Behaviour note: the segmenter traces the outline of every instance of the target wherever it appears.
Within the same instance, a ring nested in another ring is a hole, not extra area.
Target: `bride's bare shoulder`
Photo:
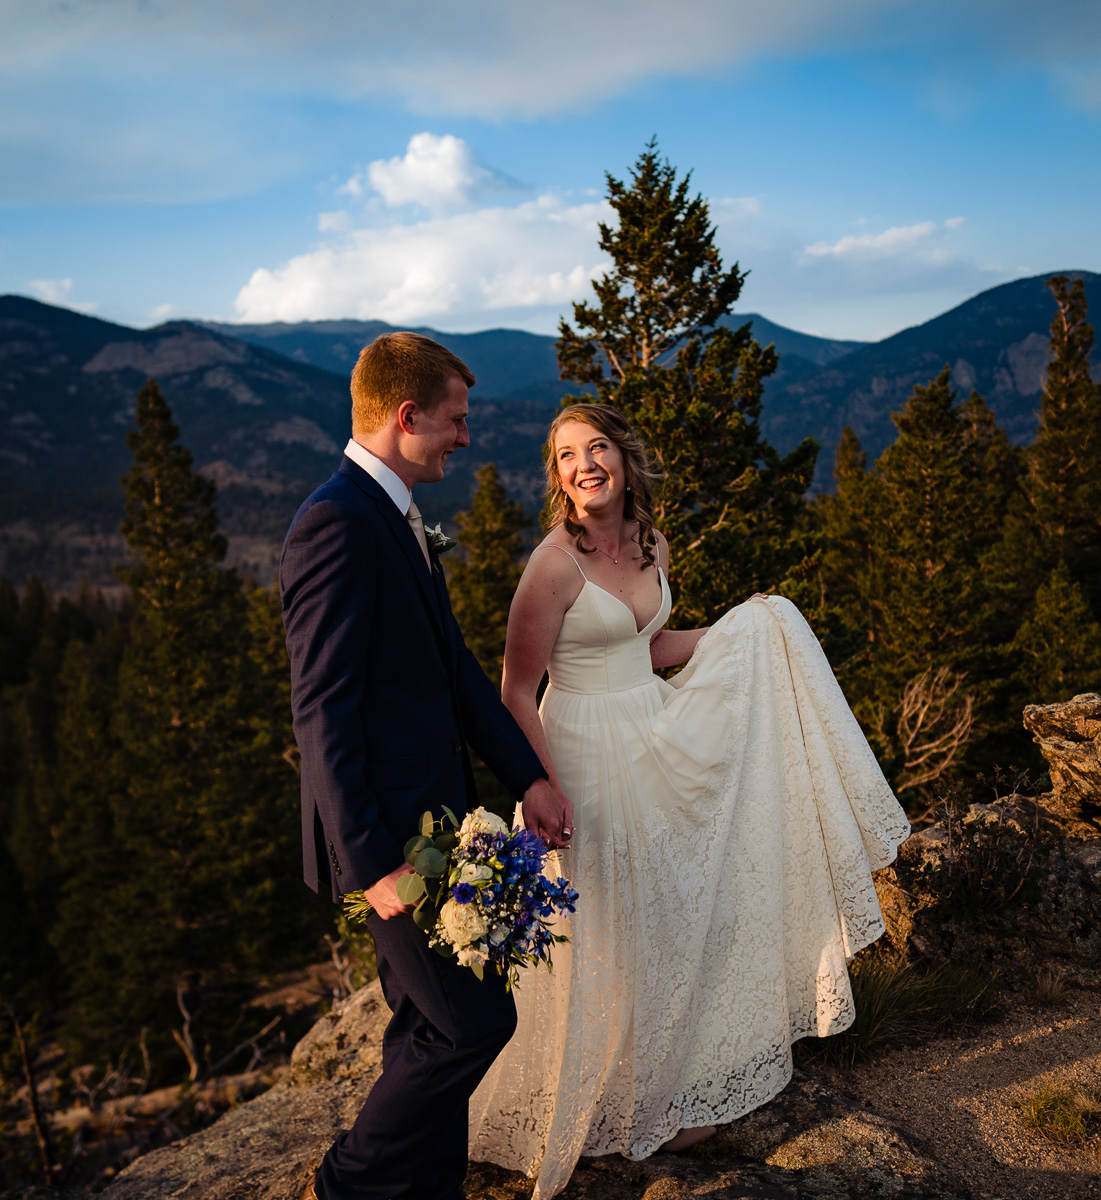
[[[579,562],[580,555],[571,539],[558,537],[555,529],[533,551],[524,570],[521,582],[521,589],[528,592],[535,590],[549,598],[553,597],[567,605],[575,599],[585,581],[584,571]]]

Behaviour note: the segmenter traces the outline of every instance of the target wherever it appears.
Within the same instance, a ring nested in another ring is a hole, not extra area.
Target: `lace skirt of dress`
[[[810,629],[789,601],[751,601],[731,611],[702,639],[692,660],[671,684],[658,679],[626,692],[591,695],[548,690],[541,713],[554,761],[575,808],[575,840],[558,865],[581,892],[579,911],[567,924],[571,942],[556,948],[554,971],[528,969],[518,983],[518,1031],[471,1100],[471,1157],[538,1177],[535,1200],[562,1190],[580,1156],[616,1152],[643,1159],[682,1128],[730,1121],[774,1097],[790,1080],[792,1040],[841,1031],[854,1017],[846,960],[884,932],[871,871],[889,863],[909,829]]]

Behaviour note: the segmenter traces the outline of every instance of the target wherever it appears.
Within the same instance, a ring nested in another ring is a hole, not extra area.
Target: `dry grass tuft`
[[[1093,1126],[1101,1114],[1101,1103],[1096,1094],[1062,1085],[1045,1084],[1030,1096],[1017,1102],[1016,1106],[1021,1110],[1023,1123],[1028,1127],[1036,1130],[1050,1140],[1064,1145],[1082,1143],[1090,1138]]]
[[[1066,974],[1060,966],[1053,966],[1038,973],[1035,985],[1035,996],[1038,1003],[1047,1006],[1055,1006],[1060,1004],[1065,1000],[1067,988],[1066,981]]]

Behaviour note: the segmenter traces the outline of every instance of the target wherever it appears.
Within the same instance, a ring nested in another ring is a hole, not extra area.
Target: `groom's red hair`
[[[392,412],[406,401],[412,401],[425,411],[431,411],[444,397],[449,378],[458,377],[470,388],[475,382],[475,376],[456,355],[430,338],[411,332],[401,331],[380,336],[362,350],[351,376],[352,414],[352,435],[373,433],[383,426]]]

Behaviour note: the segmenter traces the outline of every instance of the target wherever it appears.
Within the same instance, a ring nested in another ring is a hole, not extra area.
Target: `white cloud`
[[[713,218],[717,223],[728,222],[760,217],[762,213],[762,202],[760,197],[732,197],[716,199],[709,202],[710,211]]]
[[[510,189],[511,180],[478,164],[466,141],[452,135],[437,136],[424,131],[410,138],[405,156],[373,161],[367,168],[366,178],[371,188],[379,194],[388,207],[397,207],[412,204],[437,212],[449,211],[466,206],[479,194],[489,191]],[[352,195],[363,195],[362,176],[356,176],[344,186]]]
[[[93,302],[75,303],[72,298],[74,283],[71,277],[57,279],[38,279],[28,281],[27,286],[32,295],[44,303],[61,307],[65,307],[78,312],[91,313],[97,309],[97,304]]]
[[[610,219],[611,209],[603,202],[571,205],[549,194],[513,207],[490,207],[402,224],[357,228],[273,269],[259,268],[237,295],[235,307],[240,319],[247,322],[286,321],[342,317],[375,318],[401,324],[440,322],[453,329],[459,324],[483,327],[506,314],[539,314],[545,319],[585,294],[591,279],[606,267],[597,246],[597,222]]]
[[[404,0],[327,0],[323,19],[301,0],[84,0],[5,0],[0,6],[0,145],[0,202],[20,204],[47,202],[188,202],[248,194],[314,166],[337,135],[295,106],[380,100],[423,114],[455,114],[511,121],[585,110],[651,79],[697,78],[753,62],[907,49],[922,65],[910,85],[922,90],[929,74],[958,81],[984,62],[1039,65],[1077,107],[1101,109],[1098,69],[1101,5],[1092,0],[817,0],[681,0],[673,18],[666,0],[559,0],[553,4],[494,0],[420,0],[413,11]],[[366,177],[348,184],[364,191]]]
[[[803,252],[803,261],[828,260],[857,264],[881,263],[886,261],[928,265],[941,265],[956,260],[956,252],[947,244],[950,236],[963,228],[966,219],[960,217],[946,219],[941,225],[934,221],[925,221],[907,226],[894,226],[875,234],[845,235],[833,242],[822,240],[806,246]]]
[[[300,0],[265,0],[261,10],[255,0],[191,0],[187,4],[109,0],[80,4],[67,0],[5,0],[0,67],[27,76],[98,63],[109,72],[121,63],[155,62],[158,71],[186,65],[268,95],[314,92],[346,98],[397,93],[420,111],[514,117],[574,110],[649,77],[699,73],[767,55],[889,47],[957,47],[969,57],[983,48],[1050,66],[1095,55],[1101,33],[1101,16],[1092,0],[952,0],[714,0],[681,0],[673,20],[666,0],[563,0],[550,4],[519,4],[512,0],[420,0],[413,15],[404,0],[328,0],[324,19]]]
[[[324,233],[339,233],[349,231],[355,224],[350,213],[344,210],[335,211],[321,212],[318,216],[318,231]]]
[[[853,221],[859,232],[812,241],[770,214],[757,219],[721,225],[719,240],[726,262],[737,260],[751,271],[736,310],[760,312],[781,323],[797,329],[819,328],[828,336],[876,339],[881,335],[919,322],[1017,274],[977,262],[964,218],[919,222],[869,231],[864,220]]]

